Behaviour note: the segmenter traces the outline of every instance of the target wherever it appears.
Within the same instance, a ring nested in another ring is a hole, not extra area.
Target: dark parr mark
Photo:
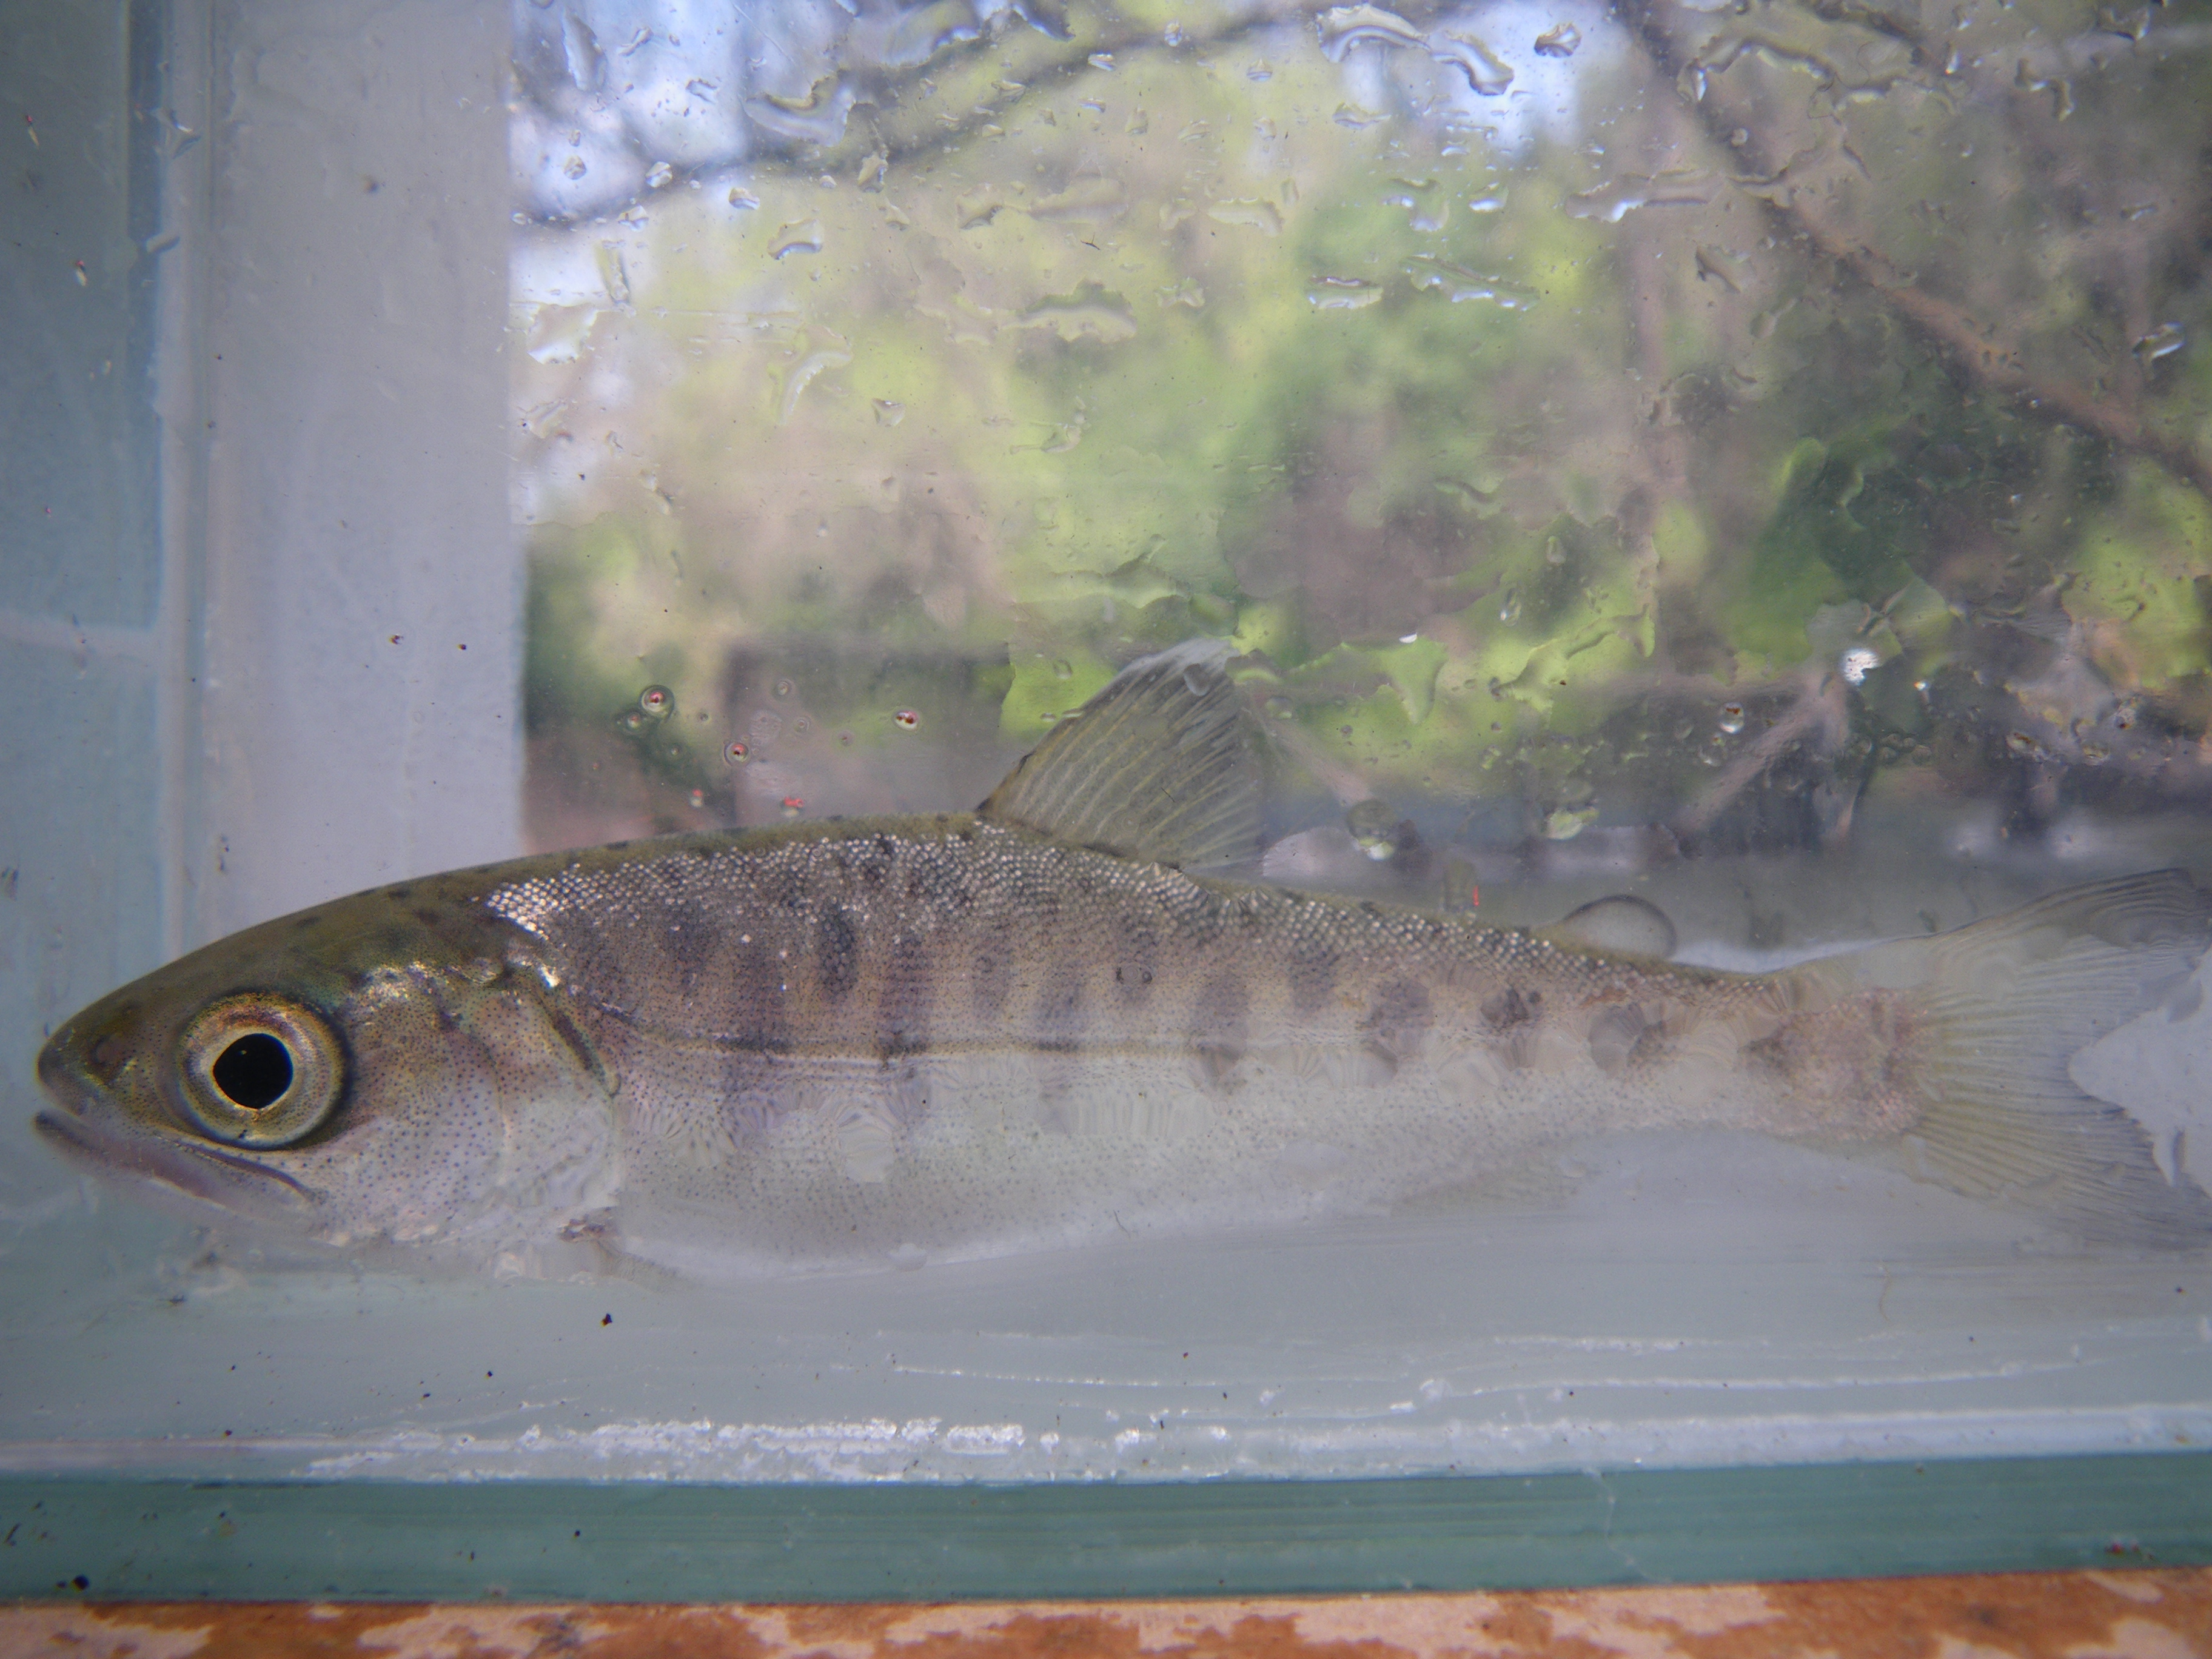
[[[727,990],[720,1023],[722,1038],[738,1049],[757,1052],[775,1052],[788,1048],[790,1038],[781,965],[770,951],[758,943],[743,943],[727,954]]]
[[[1013,927],[1003,920],[983,929],[975,946],[969,973],[970,994],[976,1012],[988,1020],[1000,1017],[1011,994],[1014,980]]]
[[[1380,990],[1360,1027],[1370,1042],[1398,1063],[1415,1056],[1433,1022],[1432,1000],[1425,986],[1407,979],[1389,982]]]
[[[1085,1006],[1085,973],[1080,965],[1070,958],[1054,961],[1045,975],[1036,1012],[1036,1031],[1041,1045],[1051,1049],[1063,1044],[1072,1047],[1082,1036],[1087,1020]]]
[[[1481,1011],[1485,1019],[1494,1030],[1507,1030],[1532,1021],[1540,1012],[1542,998],[1540,992],[1523,993],[1516,988],[1510,988],[1486,1000]]]
[[[1148,923],[1130,920],[1124,922],[1114,978],[1121,1005],[1133,1009],[1149,1001],[1152,993],[1159,948],[1158,935]]]
[[[1321,939],[1301,937],[1293,942],[1285,971],[1292,1009],[1300,1017],[1312,1017],[1327,1004],[1334,992],[1339,972],[1340,954],[1334,947]]]
[[[666,940],[668,956],[687,999],[694,995],[723,944],[724,933],[720,923],[705,915],[691,915],[671,924]]]
[[[842,906],[833,904],[823,908],[817,921],[816,966],[818,983],[825,998],[833,1004],[844,1000],[858,985],[861,969],[858,930],[851,914]]]
[[[929,1018],[935,990],[928,951],[921,938],[904,933],[894,940],[882,971],[877,1006],[875,1046],[879,1058],[887,1059],[926,1049],[930,1043]]]

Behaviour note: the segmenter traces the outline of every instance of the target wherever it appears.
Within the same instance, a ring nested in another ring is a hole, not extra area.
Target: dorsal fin
[[[986,818],[1129,857],[1186,867],[1225,865],[1251,858],[1257,850],[1260,799],[1258,769],[1240,699],[1224,669],[1231,650],[1224,641],[1200,638],[1132,663],[1076,714],[1066,717],[1008,775],[979,810]]]
[[[1676,929],[1663,912],[1650,902],[1634,895],[1612,895],[1583,905],[1552,926],[1534,930],[1538,936],[1549,941],[1607,952],[1663,959],[1671,957],[1677,945]]]

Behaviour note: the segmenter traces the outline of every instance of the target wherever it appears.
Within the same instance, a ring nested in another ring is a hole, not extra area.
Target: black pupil
[[[294,1075],[293,1060],[287,1047],[279,1038],[262,1031],[242,1036],[227,1046],[212,1066],[212,1079],[226,1097],[241,1109],[259,1111],[278,1101],[290,1087]]]

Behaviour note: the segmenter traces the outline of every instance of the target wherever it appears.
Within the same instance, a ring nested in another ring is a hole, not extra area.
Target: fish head
[[[34,1121],[46,1140],[71,1159],[152,1188],[151,1196],[204,1218],[213,1211],[339,1245],[454,1243],[492,1253],[553,1233],[605,1205],[614,1144],[610,1079],[559,1005],[552,975],[537,960],[526,936],[484,908],[463,875],[361,894],[228,936],[106,996],[64,1023],[42,1048],[37,1070],[50,1105]]]

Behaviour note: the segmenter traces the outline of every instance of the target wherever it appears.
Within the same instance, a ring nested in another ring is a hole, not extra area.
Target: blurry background
[[[2109,821],[2205,804],[2212,376],[2206,357],[2212,14],[2191,6],[1504,4],[1463,8],[786,3],[764,10],[525,0],[514,10],[514,504],[529,562],[527,836],[540,847],[806,811],[959,805],[1133,653],[1201,632],[1232,638],[1287,766],[1278,830],[1313,830],[1304,859],[1353,856],[1338,819],[1364,800],[1370,852],[1410,812],[1426,852],[1456,840],[1480,873],[1636,868],[1714,852],[1841,849],[1888,811],[1980,850],[2088,852]],[[1398,866],[1409,896],[1437,876],[1419,857]]]

